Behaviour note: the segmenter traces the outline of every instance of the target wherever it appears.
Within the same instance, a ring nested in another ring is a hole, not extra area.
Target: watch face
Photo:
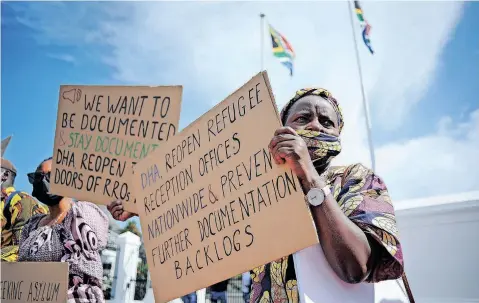
[[[324,194],[322,190],[315,188],[314,188],[310,190],[307,195],[309,203],[314,206],[317,206],[321,204],[324,200]]]

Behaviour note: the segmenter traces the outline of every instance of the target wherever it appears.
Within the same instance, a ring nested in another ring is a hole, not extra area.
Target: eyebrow
[[[326,118],[328,119],[335,124],[331,116],[321,113],[317,113],[319,117]]]
[[[334,121],[332,117],[328,114],[324,114],[320,112],[315,109],[314,110],[309,108],[304,108],[302,109],[297,111],[291,114],[291,117],[295,117],[299,115],[311,115],[312,113],[316,114],[319,118],[325,118],[329,120],[335,127],[337,126],[337,122]]]

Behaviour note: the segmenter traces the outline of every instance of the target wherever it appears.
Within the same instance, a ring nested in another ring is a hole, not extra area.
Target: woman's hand
[[[319,182],[319,176],[311,160],[307,146],[304,140],[290,127],[282,127],[277,129],[269,145],[269,149],[272,154],[276,164],[282,164],[286,163],[298,177],[302,183],[304,190],[309,190],[305,187],[310,187],[315,183]]]
[[[112,201],[107,207],[107,208],[111,214],[114,219],[120,221],[125,221],[134,216],[137,216],[137,214],[124,210],[123,206],[123,202],[120,200],[115,200],[117,201]]]

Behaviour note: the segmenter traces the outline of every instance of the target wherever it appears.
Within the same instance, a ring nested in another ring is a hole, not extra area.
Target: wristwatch
[[[311,188],[307,194],[307,199],[308,203],[312,206],[317,206],[321,205],[324,201],[326,196],[327,196],[332,193],[329,187],[330,186],[326,186],[322,188]]]

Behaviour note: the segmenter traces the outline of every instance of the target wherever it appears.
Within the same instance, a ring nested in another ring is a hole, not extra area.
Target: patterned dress
[[[369,169],[360,164],[350,166],[330,168],[326,174],[327,182],[335,199],[338,203],[345,215],[374,240],[378,242],[383,249],[377,259],[376,264],[366,281],[371,283],[398,278],[403,274],[403,257],[401,247],[399,242],[393,206],[386,187],[382,180]],[[291,302],[299,302],[298,289],[292,255],[291,255],[251,270],[252,285],[250,302],[261,303],[272,302],[276,303]]]
[[[48,213],[48,209],[39,203],[31,196],[24,192],[16,192],[15,187],[9,187],[3,190],[5,197],[1,199],[0,205],[1,237],[1,261],[16,262],[18,258],[18,248],[22,230],[27,220],[34,215],[39,214],[44,214]],[[10,200],[7,206],[5,204],[8,199]]]
[[[41,220],[45,215],[37,215],[31,218],[24,227],[20,243],[19,256],[19,261],[40,262],[66,262],[70,263],[69,277],[68,302],[104,302],[102,288],[103,268],[99,252],[106,246],[108,234],[108,218],[99,207],[89,202],[82,201],[73,203],[62,223],[49,226],[38,227]]]

